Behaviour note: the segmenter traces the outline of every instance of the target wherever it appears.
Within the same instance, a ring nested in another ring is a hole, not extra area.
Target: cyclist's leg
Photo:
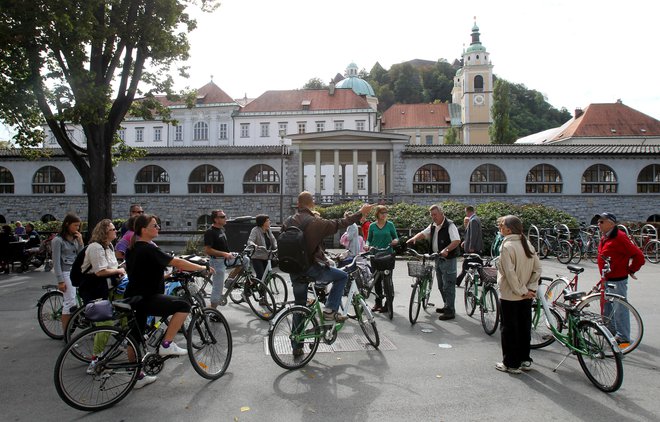
[[[619,304],[612,304],[606,301],[604,310],[606,315],[613,315],[611,322],[612,327],[611,331],[618,341],[622,341],[626,342],[630,340],[630,315],[627,309]],[[620,295],[626,298],[627,296],[627,279],[614,282],[607,282],[611,284],[615,287],[607,287],[606,292]],[[610,309],[613,305],[615,309]]]
[[[77,305],[76,294],[77,296],[77,289],[71,283],[70,276],[70,272],[66,271],[67,272],[62,272],[62,278],[64,279],[66,288],[63,294],[63,300],[62,315],[61,319],[62,325],[63,330],[65,330],[71,317],[71,309]]]
[[[312,277],[317,281],[327,283],[332,283],[332,287],[325,305],[325,308],[336,312],[339,308],[344,289],[348,279],[348,275],[343,271],[336,268],[328,267],[323,267],[315,263],[308,271],[307,274]]]
[[[375,277],[374,292],[376,297],[375,302],[375,308],[382,308],[383,302],[382,304],[383,294],[383,273],[379,271],[376,271],[373,276]]]
[[[251,259],[251,263],[254,269],[256,278],[260,279],[261,281],[267,264],[267,260],[257,259],[253,259],[255,258]]]
[[[225,264],[224,259],[213,257],[210,261],[211,266],[215,269],[215,273],[212,278],[213,284],[210,299],[211,307],[215,308],[219,305],[220,301],[220,297],[224,286],[225,274],[226,267]]]
[[[157,294],[143,298],[141,305],[143,311],[150,315],[165,317],[172,315],[162,341],[163,347],[169,347],[175,336],[179,331],[190,311],[190,304],[184,299],[173,296],[161,294]]]
[[[456,280],[456,258],[452,258],[444,261],[439,260],[437,266],[441,273],[441,277],[438,277],[438,283],[442,282],[441,292],[444,302],[445,314],[455,314],[455,302]]]
[[[305,306],[307,304],[308,290],[308,284],[304,282],[299,282],[298,279],[301,275],[292,274],[291,276],[294,299],[296,305],[301,305]],[[294,354],[302,352],[302,345],[292,339],[291,343]],[[302,315],[296,312],[293,316],[293,321],[294,327],[298,327],[298,326],[302,321]]]

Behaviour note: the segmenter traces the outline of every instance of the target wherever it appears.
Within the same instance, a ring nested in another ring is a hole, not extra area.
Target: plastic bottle
[[[164,335],[165,330],[162,325],[160,320],[155,325],[156,330],[155,330],[149,338],[147,342],[149,346],[154,347],[158,347]]]

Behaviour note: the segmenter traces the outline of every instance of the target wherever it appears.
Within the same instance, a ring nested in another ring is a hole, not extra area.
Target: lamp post
[[[286,132],[283,128],[279,130],[280,142],[281,149],[280,152],[280,194],[280,210],[279,214],[280,220],[280,225],[283,224],[283,175],[284,177],[283,170],[283,164],[285,149],[284,137],[286,136]]]

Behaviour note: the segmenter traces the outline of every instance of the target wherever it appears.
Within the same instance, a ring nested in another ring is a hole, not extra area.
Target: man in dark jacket
[[[646,261],[642,251],[627,237],[626,233],[618,229],[616,217],[611,213],[605,212],[598,215],[598,226],[602,234],[598,249],[598,266],[601,274],[607,258],[611,269],[605,276],[607,283],[606,292],[617,294],[627,298],[627,286],[628,276],[637,279],[634,275]],[[606,315],[614,314],[609,328],[619,344],[629,343],[630,337],[630,325],[629,312],[622,305],[605,303],[604,311]],[[612,305],[620,309],[611,309]]]
[[[337,313],[341,299],[348,277],[346,273],[331,266],[324,252],[323,239],[327,236],[332,235],[354,223],[358,223],[363,216],[367,216],[371,211],[372,205],[366,204],[356,213],[346,218],[329,220],[318,217],[313,212],[315,205],[313,195],[305,191],[298,195],[298,212],[283,223],[283,229],[294,223],[299,228],[307,220],[304,232],[304,237],[306,246],[305,250],[311,262],[308,270],[303,274],[291,274],[294,295],[296,304],[306,304],[308,284],[297,282],[300,277],[305,275],[324,283],[333,284],[324,309],[324,319],[332,321],[344,321],[347,317]],[[303,353],[303,348],[294,347],[293,354],[300,357]]]

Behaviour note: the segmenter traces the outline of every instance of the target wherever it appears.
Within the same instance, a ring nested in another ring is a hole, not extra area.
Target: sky
[[[310,79],[317,77],[326,82],[352,62],[369,71],[377,61],[387,70],[394,64],[414,59],[437,60],[443,58],[452,63],[469,44],[475,16],[481,35],[481,42],[489,52],[496,76],[543,93],[551,105],[573,111],[593,103],[612,103],[620,99],[627,105],[660,120],[660,59],[657,20],[660,15],[660,2],[654,0],[600,1],[588,0],[502,0],[498,1],[388,0],[222,0],[219,8],[212,14],[194,13],[198,20],[198,27],[191,35],[190,80],[178,80],[177,87],[198,88],[212,80],[233,98],[256,97],[268,90],[299,89]]]

